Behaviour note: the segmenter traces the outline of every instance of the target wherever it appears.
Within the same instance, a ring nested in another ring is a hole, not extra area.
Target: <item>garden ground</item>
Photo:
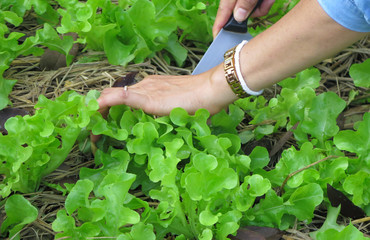
[[[32,114],[39,95],[43,94],[48,98],[53,99],[68,90],[74,90],[79,93],[84,94],[93,89],[100,90],[113,85],[115,81],[120,80],[129,73],[136,72],[135,81],[139,81],[150,74],[181,75],[190,74],[203,53],[201,50],[194,48],[190,43],[186,47],[189,51],[186,67],[182,68],[170,66],[159,53],[154,57],[146,62],[139,64],[131,64],[125,67],[110,65],[106,60],[103,53],[91,52],[78,53],[72,65],[54,70],[42,70],[39,66],[41,57],[22,57],[15,60],[5,74],[6,79],[18,79],[10,98],[14,107],[24,109]],[[333,58],[327,59],[315,66],[321,71],[322,80],[321,86],[317,89],[318,93],[329,91],[336,92],[343,100],[348,101],[350,91],[356,89],[359,93],[352,101],[348,108],[338,117],[338,124],[341,130],[346,129],[353,129],[353,124],[362,119],[363,114],[370,111],[370,104],[367,100],[370,96],[369,89],[355,87],[352,80],[349,76],[349,67],[354,63],[362,62],[370,56],[370,37],[367,37],[341,52]],[[64,206],[65,196],[59,191],[52,187],[50,183],[55,184],[72,183],[77,181],[80,167],[94,167],[93,157],[90,153],[82,154],[76,145],[67,159],[57,170],[46,177],[39,190],[35,193],[23,194],[31,203],[39,209],[39,217],[21,231],[21,239],[53,239],[54,234],[51,225],[56,216],[56,212]],[[310,239],[309,233],[319,229],[325,220],[326,212],[320,208],[316,211],[314,220],[310,223],[297,222],[295,227],[281,233],[274,232],[270,238],[254,238],[258,239]],[[288,132],[279,132],[264,138],[263,141],[255,141],[243,147],[247,155],[254,146],[262,145],[270,151],[272,165],[278,161],[281,151],[294,143],[292,134]],[[355,226],[366,235],[370,236],[370,218],[364,218],[351,221]],[[279,86],[274,86],[264,91],[264,96],[268,99],[274,97],[279,91]],[[247,123],[249,119],[245,119],[238,129],[242,130],[255,127]],[[352,219],[341,216],[339,223],[347,225]],[[3,206],[0,210],[0,221],[4,220],[4,211]],[[94,58],[94,62],[80,63]],[[30,26],[28,31],[33,31],[35,26]],[[246,239],[240,232],[239,239]],[[134,192],[135,196],[140,196],[141,192]]]

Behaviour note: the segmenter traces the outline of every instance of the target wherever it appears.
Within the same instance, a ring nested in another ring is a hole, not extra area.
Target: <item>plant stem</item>
[[[283,183],[280,188],[280,193],[284,191],[283,190],[288,180],[295,175],[307,169],[320,163],[328,160],[334,158],[338,158],[341,156],[332,155],[330,156],[328,156],[311,164],[308,165],[296,171],[289,174],[285,179]]]
[[[353,221],[352,220],[352,224],[357,224],[370,221],[370,217],[364,217],[366,218],[357,219]]]

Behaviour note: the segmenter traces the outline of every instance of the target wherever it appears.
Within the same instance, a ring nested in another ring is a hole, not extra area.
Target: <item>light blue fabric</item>
[[[338,23],[348,29],[359,32],[370,32],[370,0],[317,0],[326,13],[333,19]]]

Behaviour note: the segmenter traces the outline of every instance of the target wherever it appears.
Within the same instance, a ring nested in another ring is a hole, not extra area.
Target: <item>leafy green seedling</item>
[[[21,195],[16,194],[8,198],[5,204],[5,210],[7,217],[1,225],[1,235],[8,231],[10,236],[8,237],[16,240],[20,240],[20,232],[24,226],[32,222],[37,219],[38,214],[38,210],[27,200]]]

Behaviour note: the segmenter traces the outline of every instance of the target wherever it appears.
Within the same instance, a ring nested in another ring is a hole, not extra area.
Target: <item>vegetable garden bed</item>
[[[253,239],[323,239],[362,239],[370,236],[370,193],[368,188],[370,167],[370,94],[368,86],[370,71],[370,38],[365,38],[331,58],[265,91],[264,96],[242,99],[230,106],[228,112],[222,112],[209,118],[207,111],[199,110],[194,116],[190,116],[180,109],[176,109],[167,117],[154,117],[126,107],[113,107],[106,122],[97,114],[95,101],[98,91],[117,82],[130,81],[135,72],[134,81],[139,81],[148,74],[189,75],[205,50],[191,39],[182,40],[181,47],[187,51],[183,67],[175,67],[180,60],[172,57],[168,49],[159,50],[142,63],[120,66],[109,63],[104,52],[90,50],[78,53],[71,65],[54,70],[42,70],[39,65],[41,56],[20,56],[10,62],[3,78],[18,80],[9,96],[13,108],[25,109],[31,116],[11,118],[6,125],[8,133],[0,135],[1,211],[1,237],[13,239],[154,239],[213,239]],[[32,17],[35,13],[30,11],[21,25],[10,29],[32,36],[42,26]],[[97,152],[92,153],[88,136],[91,131],[105,135],[97,145]],[[273,17],[285,11],[277,11],[270,16],[256,21],[254,27],[268,26]],[[200,17],[204,9],[194,9]],[[329,205],[342,204],[341,210]],[[261,226],[252,229],[247,226]]]

